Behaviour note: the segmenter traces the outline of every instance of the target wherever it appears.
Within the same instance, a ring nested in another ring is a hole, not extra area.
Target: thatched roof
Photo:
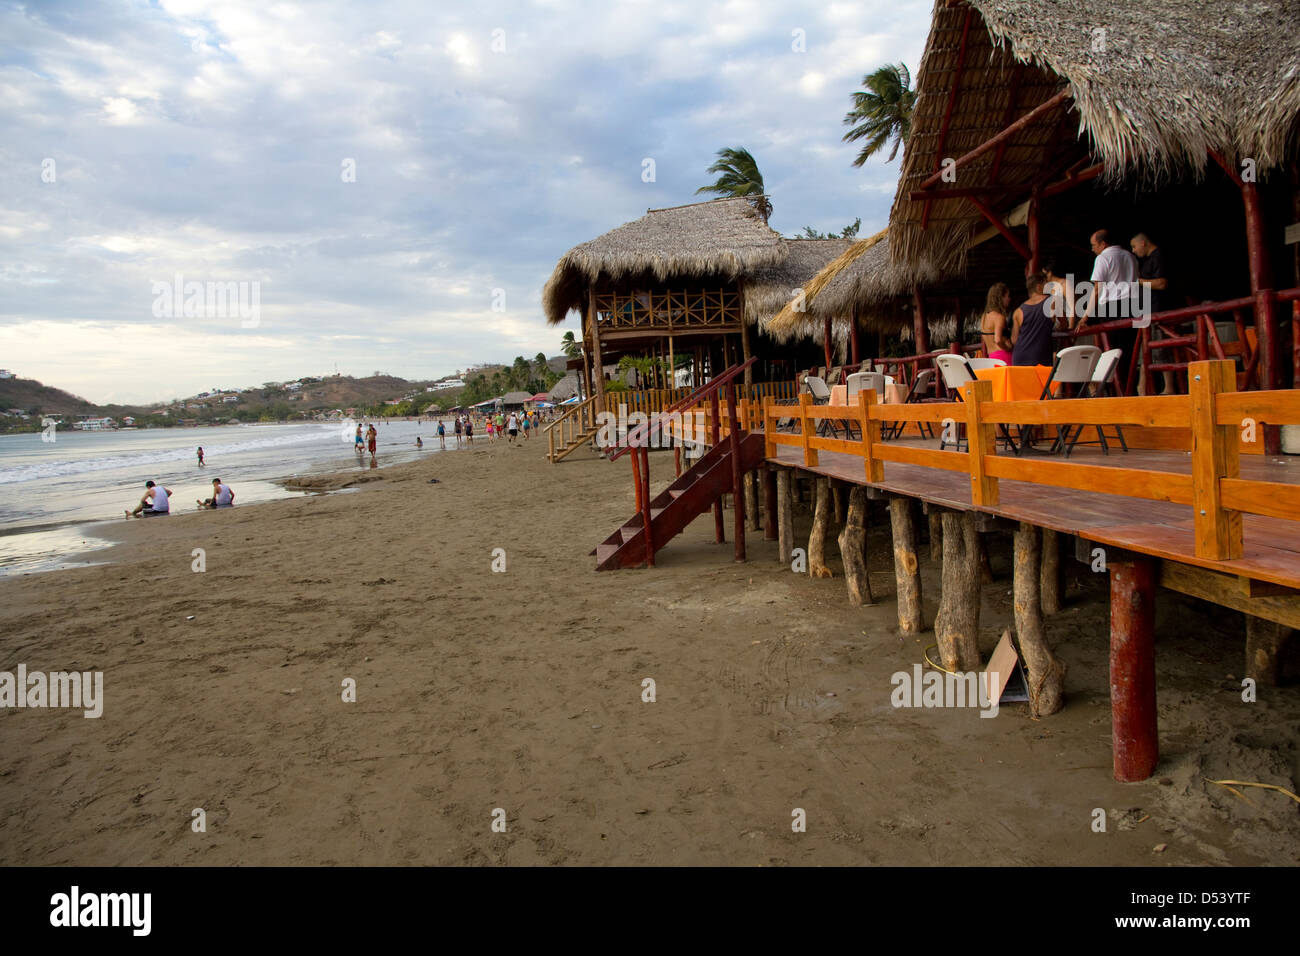
[[[930,36],[916,78],[918,96],[891,220],[892,258],[904,264],[926,257],[949,268],[963,266],[967,238],[986,221],[966,199],[930,200],[927,229],[920,229],[926,201],[909,197],[945,158],[958,158],[1065,88],[1071,97],[1013,136],[1002,151],[994,149],[957,170],[953,187],[1024,186],[1057,172],[1060,162],[1082,157],[1102,162],[1108,179],[1134,174],[1154,179],[1179,171],[1200,174],[1210,148],[1232,159],[1253,158],[1260,172],[1279,165],[1296,146],[1300,101],[1300,46],[1294,39],[1300,20],[1299,0],[972,0],[958,7],[936,0]],[[966,50],[946,139],[940,140],[965,33]]]
[[[801,239],[783,240],[789,254],[781,262],[755,271],[744,283],[744,300],[745,320],[765,330],[773,317],[791,302],[798,289],[806,289],[808,285],[827,265],[849,249],[853,243],[850,239],[833,238],[829,239]]]
[[[797,311],[792,301],[768,324],[768,333],[783,342],[797,335],[808,335],[819,341],[824,333],[825,318],[832,319],[836,334],[846,334],[848,321],[856,312],[860,326],[879,329],[889,325],[884,307],[896,296],[909,292],[915,271],[902,269],[890,259],[888,230],[883,231],[855,243],[832,261],[804,286],[805,296],[802,311]]]
[[[715,200],[647,212],[645,216],[572,248],[558,262],[543,291],[543,307],[549,324],[557,324],[583,303],[589,285],[601,279],[615,281],[646,275],[661,283],[673,278],[699,278],[716,275],[732,279],[751,276],[755,271],[781,262],[788,256],[785,241],[761,219],[748,198]]]

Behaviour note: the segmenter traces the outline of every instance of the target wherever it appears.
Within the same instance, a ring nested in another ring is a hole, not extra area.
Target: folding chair
[[[924,402],[931,389],[936,370],[931,368],[920,371],[913,382],[903,404],[914,404]],[[900,437],[908,423],[901,421],[896,421],[884,426],[882,430],[882,440],[894,440]],[[924,437],[933,438],[933,429],[931,423],[922,421],[917,423],[918,428]]]
[[[953,353],[936,356],[935,361],[946,387],[954,391],[959,401],[964,401],[961,389],[964,385],[977,380],[968,361],[964,356]],[[1018,454],[1019,450],[1006,425],[997,425],[998,437],[1012,453]],[[949,444],[953,445],[958,451],[962,451],[961,444],[967,440],[960,437],[964,429],[963,423],[957,423],[958,427],[957,441],[947,443],[941,433],[940,451]]]
[[[1005,361],[998,359],[982,357],[973,357],[968,359],[968,364],[972,370],[977,370],[1005,366]]]
[[[1074,385],[1080,390],[1091,385],[1093,373],[1102,352],[1096,345],[1070,346],[1057,353],[1051,372],[1040,396],[1040,400],[1050,400],[1054,397],[1053,385]],[[1069,430],[1074,426],[1061,426],[1057,425],[1057,438],[1051,449],[1052,453],[1064,449]],[[1068,397],[1065,388],[1058,389],[1062,398]]]
[[[874,390],[877,395],[877,401],[883,401],[886,382],[886,376],[879,372],[858,372],[848,376],[846,386],[846,404],[850,407],[856,407],[859,393],[868,390]],[[846,428],[849,438],[860,438],[860,435],[855,435],[851,421]]]
[[[810,375],[805,379],[809,392],[813,397],[814,405],[829,405],[831,398],[831,392],[825,381],[821,377]],[[838,430],[831,419],[819,419],[816,428],[816,434],[824,436],[828,430],[833,437],[838,437]]]
[[[1102,353],[1098,359],[1087,387],[1088,397],[1102,397],[1108,388],[1114,393],[1118,393],[1114,381],[1122,351],[1117,347]],[[1072,438],[1068,437],[1070,426],[1067,426],[1067,442],[1064,453],[1067,458],[1076,444],[1099,444],[1104,454],[1109,454],[1109,448],[1103,425],[1093,425],[1097,432],[1097,441],[1080,442],[1080,437],[1087,426],[1080,425]],[[1128,449],[1120,425],[1114,424],[1115,438],[1125,453]]]

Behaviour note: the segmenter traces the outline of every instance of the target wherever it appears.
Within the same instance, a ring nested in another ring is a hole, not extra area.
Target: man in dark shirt
[[[1133,236],[1130,242],[1130,249],[1138,259],[1140,284],[1150,290],[1151,310],[1153,314],[1176,307],[1171,294],[1169,280],[1162,252],[1144,232]],[[1162,372],[1163,394],[1172,394],[1177,387],[1173,372]],[[1153,353],[1153,359],[1157,362],[1175,361],[1176,356],[1171,349],[1161,349]],[[1170,334],[1169,330],[1156,324],[1150,331],[1151,339],[1165,338]]]

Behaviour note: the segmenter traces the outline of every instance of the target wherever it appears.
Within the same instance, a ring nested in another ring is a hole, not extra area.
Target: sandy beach
[[[897,632],[887,527],[872,529],[873,607],[850,607],[841,578],[814,581],[775,562],[776,544],[751,534],[748,563],[736,564],[706,515],[659,553],[657,569],[596,574],[589,550],[633,511],[629,466],[580,453],[560,465],[546,463],[544,442],[498,443],[368,472],[346,492],[120,524],[109,564],[0,581],[1,668],[103,671],[104,714],[96,720],[68,710],[0,711],[0,864],[371,864],[1079,865],[1300,864],[1300,807],[1280,794],[1250,789],[1242,799],[1202,778],[1258,781],[1296,787],[1300,707],[1294,688],[1261,689],[1258,703],[1241,703],[1242,618],[1162,591],[1156,636],[1162,760],[1152,780],[1123,786],[1112,781],[1105,578],[1071,562],[1068,607],[1049,621],[1049,635],[1068,668],[1065,711],[1034,721],[1024,705],[1004,706],[993,720],[970,711],[891,708],[890,675],[919,663],[932,635],[902,639]],[[998,585],[984,590],[981,649],[987,657],[1010,618],[1010,538],[998,537],[991,557]],[[672,478],[671,453],[652,455],[655,491]],[[937,568],[926,567],[926,621],[934,619]],[[791,832],[794,809],[806,811],[807,832]],[[1107,832],[1092,832],[1096,807],[1107,811]],[[493,809],[505,810],[506,833],[492,832]],[[206,811],[206,833],[192,831],[193,809]],[[346,678],[356,680],[356,703],[342,701]],[[193,549],[205,549],[206,571],[193,571]],[[505,573],[491,571],[496,548],[505,549]],[[655,681],[655,702],[642,702],[644,679]]]

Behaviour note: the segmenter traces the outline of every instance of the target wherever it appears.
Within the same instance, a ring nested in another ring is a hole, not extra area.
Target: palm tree
[[[562,339],[562,350],[567,357],[572,358],[576,358],[580,353],[580,348],[575,339],[574,332],[572,330],[566,331]]]
[[[869,157],[880,151],[893,139],[888,161],[893,161],[901,144],[905,145],[910,133],[911,119],[917,93],[910,88],[911,76],[907,66],[901,62],[884,66],[865,76],[863,80],[864,89],[853,93],[853,109],[844,116],[844,124],[854,127],[842,137],[844,142],[866,141],[854,162],[854,166],[861,167]]]
[[[723,148],[717,151],[717,159],[706,172],[720,174],[713,184],[698,188],[696,193],[714,193],[724,197],[734,198],[749,197],[755,209],[766,223],[772,211],[772,206],[765,194],[763,178],[755,160],[748,150],[742,148]]]

